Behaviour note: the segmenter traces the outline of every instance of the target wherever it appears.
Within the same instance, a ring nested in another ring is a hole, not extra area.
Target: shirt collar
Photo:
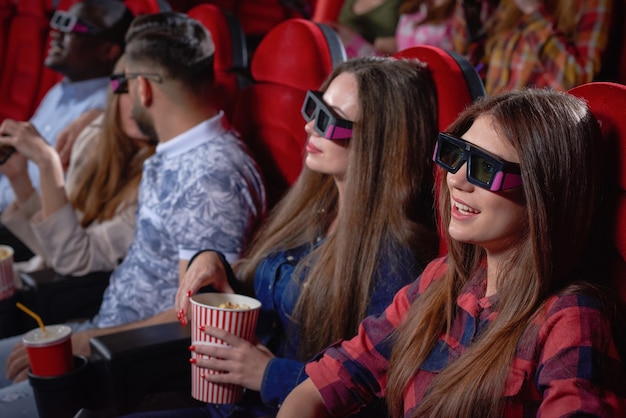
[[[204,143],[208,142],[214,138],[226,132],[225,122],[223,118],[223,113],[221,110],[218,114],[204,121],[190,129],[166,142],[157,144],[155,152],[165,157],[172,157],[186,152]]]
[[[63,96],[71,97],[79,100],[91,96],[94,92],[104,88],[107,88],[109,83],[109,76],[74,82],[70,82],[67,78],[64,78],[61,83],[62,92]]]

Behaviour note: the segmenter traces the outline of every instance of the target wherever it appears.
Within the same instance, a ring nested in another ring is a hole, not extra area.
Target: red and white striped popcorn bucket
[[[228,345],[224,341],[207,335],[199,328],[203,326],[210,326],[222,329],[252,343],[255,338],[255,330],[261,304],[258,300],[243,295],[220,293],[203,293],[191,296],[191,313],[192,345]],[[192,398],[208,403],[220,404],[235,403],[240,399],[243,393],[243,387],[233,384],[221,384],[209,382],[203,378],[201,374],[220,373],[199,367],[192,363]],[[192,351],[192,358],[205,358],[208,357]]]
[[[14,251],[11,246],[0,245],[0,300],[6,299],[12,296],[16,291],[15,287],[13,267],[13,257]]]

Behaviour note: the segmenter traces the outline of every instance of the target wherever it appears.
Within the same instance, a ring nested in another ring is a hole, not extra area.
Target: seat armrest
[[[40,315],[46,324],[62,323],[74,320],[90,319],[96,314],[101,304],[104,291],[108,285],[111,272],[95,272],[80,276],[67,276],[56,273],[53,269],[48,268],[33,272],[20,274],[24,287],[20,292],[20,298],[24,304],[28,306]]]
[[[153,325],[91,338],[90,342],[92,353],[99,355],[106,361],[120,361],[130,358],[134,359],[141,356],[163,350],[177,349],[183,347],[187,358],[190,356],[187,349],[190,344],[191,333],[190,326],[183,327],[177,322]]]
[[[143,402],[152,395],[167,393],[174,393],[182,399],[194,402],[190,396],[191,390],[191,366],[189,362],[190,355],[188,349],[191,339],[190,325],[183,327],[178,323],[166,323],[92,338],[90,342],[93,363],[96,365],[101,395],[106,397],[106,407],[115,416],[141,410]]]

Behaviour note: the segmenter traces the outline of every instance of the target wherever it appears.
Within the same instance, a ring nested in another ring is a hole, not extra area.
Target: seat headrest
[[[425,45],[420,45],[397,52],[393,57],[400,58],[416,58],[427,64],[431,71],[436,85],[439,111],[439,131],[446,131],[449,125],[456,119],[459,114],[477,98],[484,95],[484,88],[474,69],[464,58],[457,56],[437,47]]]
[[[586,100],[591,111],[600,122],[603,136],[617,142],[616,152],[618,153],[617,157],[619,186],[622,191],[626,191],[626,86],[620,84],[609,82],[591,82],[570,89],[569,93]]]
[[[227,70],[231,69],[233,65],[232,40],[230,35],[231,33],[226,16],[219,7],[211,4],[201,4],[194,7],[187,12],[188,16],[200,22],[211,34],[213,42],[216,46],[214,58],[214,66],[215,70]]]
[[[255,82],[266,82],[284,85],[304,90],[311,89],[318,89],[323,82],[331,72],[333,67],[331,52],[326,38],[321,28],[314,22],[298,18],[292,18],[281,23],[268,32],[259,44],[252,59],[251,66],[251,73]]]
[[[591,82],[570,89],[569,93],[586,100],[591,111],[600,123],[603,136],[607,142],[608,150],[607,158],[613,158],[608,162],[616,165],[618,181],[618,195],[616,201],[614,233],[614,241],[618,252],[626,262],[626,86],[610,82]],[[626,298],[626,284],[623,294]]]

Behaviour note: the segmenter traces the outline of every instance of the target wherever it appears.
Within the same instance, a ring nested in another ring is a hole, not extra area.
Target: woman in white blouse
[[[156,138],[148,138],[139,131],[131,116],[132,104],[127,94],[127,85],[119,83],[119,78],[113,75],[106,109],[82,130],[73,146],[68,171],[65,176],[59,154],[44,140],[30,123],[5,120],[0,127],[0,143],[13,146],[17,151],[0,167],[0,172],[8,177],[17,199],[2,215],[2,223],[36,254],[29,262],[15,264],[18,270],[31,271],[50,266],[59,273],[69,275],[82,275],[95,271],[112,271],[125,255],[134,237],[137,194],[144,160],[154,152]],[[41,195],[39,196],[32,186],[26,170],[28,160],[35,162],[39,168],[41,179]],[[123,57],[116,65],[115,73],[123,71]],[[75,122],[85,124],[86,118],[80,118]]]

